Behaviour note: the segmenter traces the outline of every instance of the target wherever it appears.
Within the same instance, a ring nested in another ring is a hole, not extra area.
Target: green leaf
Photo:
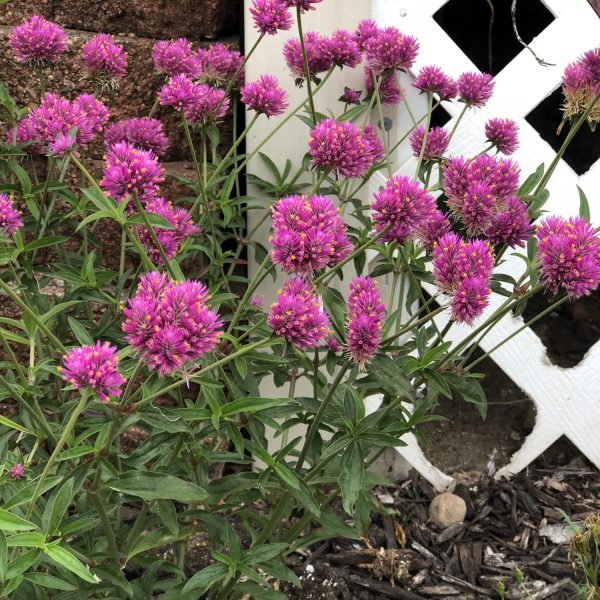
[[[2,530],[0,530],[0,581],[5,581],[7,572],[8,552],[7,548],[8,548],[6,536]]]
[[[186,503],[201,501],[207,497],[207,491],[192,483],[167,474],[156,472],[146,472],[130,471],[122,474],[120,478],[107,481],[105,486],[113,490],[141,498],[148,501],[155,500],[174,500]]]
[[[434,370],[430,368],[426,368],[422,370],[426,380],[430,387],[442,394],[448,398],[452,398],[452,394],[448,384],[440,374]]]
[[[78,446],[80,447],[71,448],[61,453],[57,459],[57,462],[68,460],[89,454],[96,454],[96,451],[94,447],[88,445]]]
[[[225,417],[244,412],[257,412],[266,409],[271,408],[290,401],[288,398],[268,398],[246,397],[227,403],[221,407],[221,414]]]
[[[527,195],[534,190],[534,189],[541,180],[543,176],[545,168],[543,163],[537,167],[535,172],[528,176],[524,182],[521,186],[518,191],[518,196],[523,196]]]
[[[10,579],[26,571],[30,566],[36,562],[41,552],[39,549],[33,549],[22,554],[8,564],[6,579]]]
[[[183,588],[182,593],[186,593],[200,589],[204,591],[227,576],[228,570],[226,566],[219,563],[215,563],[203,569],[192,576]]]
[[[364,475],[364,455],[360,443],[356,442],[348,447],[345,451],[340,462],[340,468],[341,472],[338,480],[343,500],[343,505],[344,509],[348,514],[352,514],[352,509],[361,488]]]
[[[0,509],[0,530],[7,531],[24,531],[38,529],[35,524],[3,509]]]
[[[485,419],[487,415],[487,401],[483,390],[478,380],[472,377],[462,377],[454,373],[446,372],[445,378],[452,388],[456,390],[466,401],[476,405],[481,415],[482,419]]]
[[[163,217],[157,214],[149,212],[146,212],[146,217],[151,226],[155,228],[168,229],[172,230],[176,228],[168,221]],[[132,224],[145,226],[146,224],[143,216],[139,214],[131,215],[127,220],[128,224]]]
[[[99,583],[101,580],[95,575],[90,572],[88,568],[73,555],[67,548],[57,545],[45,546],[44,552],[47,556],[85,581],[92,583]]]
[[[18,506],[30,501],[37,486],[37,481],[33,481],[14,495],[9,501],[4,504],[4,509],[7,509]],[[39,491],[40,496],[51,489],[63,480],[63,476],[51,476],[46,479]]]
[[[50,320],[57,316],[64,311],[71,307],[80,303],[82,301],[76,300],[78,301],[69,301],[58,304],[52,307],[53,308],[40,317],[43,323],[47,324]]]
[[[368,371],[376,383],[376,388],[382,390],[392,398],[399,398],[404,397],[411,400],[414,396],[414,390],[402,369],[387,355],[380,354],[374,358],[368,366]]]
[[[577,185],[577,189],[579,193],[580,204],[579,209],[579,215],[586,220],[590,222],[590,210],[589,203],[585,194],[583,190]]]
[[[33,432],[26,428],[5,417],[0,414],[0,425],[4,425],[12,429],[26,433],[31,435],[35,435]]]
[[[346,316],[346,304],[340,292],[332,288],[320,286],[319,291],[322,297],[324,305],[330,317],[336,331],[341,338],[344,339],[343,334],[345,330]]]
[[[68,321],[71,328],[77,339],[81,345],[94,345],[94,340],[86,330],[83,325],[73,318],[68,316]]]
[[[244,553],[243,558],[243,563],[247,565],[252,565],[259,564],[266,561],[281,555],[288,547],[288,544],[284,543],[274,543],[260,546],[251,549]]]
[[[47,237],[32,241],[26,245],[23,250],[24,252],[32,250],[36,250],[41,248],[48,247],[55,245],[61,244],[69,239],[68,237],[60,236],[56,236],[54,237]]]
[[[45,588],[55,589],[65,591],[75,591],[77,588],[71,584],[54,576],[43,573],[28,573],[24,575],[24,579],[42,587]]]
[[[31,547],[40,548],[46,543],[46,537],[41,533],[33,532],[18,534],[7,537],[6,542],[9,547]]]
[[[42,519],[42,528],[50,538],[58,529],[65,513],[70,503],[73,490],[73,478],[70,478],[53,493],[46,505]]]
[[[179,526],[175,507],[172,501],[164,500],[157,500],[150,503],[149,507],[151,512],[157,515],[168,529],[171,533],[175,535],[179,533]]]

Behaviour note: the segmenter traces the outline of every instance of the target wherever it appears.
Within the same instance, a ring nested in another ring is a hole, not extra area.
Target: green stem
[[[104,535],[106,535],[108,548],[109,551],[112,556],[112,559],[116,564],[118,551],[114,531],[107,513],[97,493],[96,492],[88,491],[88,495],[99,516],[104,529]]]
[[[426,118],[424,133],[416,167],[415,178],[417,178],[419,174],[424,156],[427,141],[429,134],[429,130],[430,126],[433,103],[433,96],[431,92],[427,93],[428,110]]]
[[[410,118],[413,124],[413,128],[417,126],[418,122],[415,119],[413,111],[412,111],[406,95],[403,91],[401,85],[400,78],[397,72],[395,72],[394,75],[397,87],[399,91],[403,104],[406,108]]]
[[[445,306],[441,306],[429,313],[424,317],[414,322],[409,321],[405,326],[393,335],[387,338],[382,341],[382,346],[389,344],[409,331],[414,328],[422,325],[432,319],[448,307]]]
[[[465,104],[458,117],[452,129],[448,139],[449,139],[449,142],[453,137],[464,115],[468,109],[469,105],[465,103]]]
[[[297,13],[297,22],[299,38],[301,45],[305,77],[306,79],[308,100],[311,114],[314,126],[316,124],[316,114],[311,83],[311,78],[307,54],[304,39],[301,14],[302,10],[300,6],[297,6],[296,15]]]
[[[30,501],[25,519],[29,520],[32,514],[41,489],[48,475],[67,440],[71,434],[81,413],[82,413],[86,406],[90,396],[90,391],[86,389],[82,394],[80,400],[71,415],[64,430],[46,464],[35,489],[32,497]]]
[[[392,177],[392,172],[390,158],[390,152],[389,135],[385,127],[385,119],[383,111],[383,105],[381,100],[381,96],[379,88],[380,84],[375,86],[375,94],[378,113],[382,131],[382,136],[384,144],[385,153],[386,159],[386,165],[389,177]],[[373,77],[375,80],[375,76],[373,72]]]
[[[192,138],[190,129],[184,111],[181,111],[182,123],[185,135],[192,159],[196,173],[197,178],[197,182],[200,183],[202,179],[201,171],[196,152],[194,144]]]

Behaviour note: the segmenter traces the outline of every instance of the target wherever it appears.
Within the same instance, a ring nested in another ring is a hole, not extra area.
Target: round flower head
[[[95,345],[91,345],[74,348],[64,356],[63,367],[57,367],[63,379],[71,384],[76,388],[88,388],[97,393],[100,399],[105,402],[112,396],[118,397],[121,393],[121,388],[126,381],[121,375],[118,368],[117,348],[106,342],[102,343],[98,341]]]
[[[451,225],[448,219],[444,213],[438,210],[436,210],[426,219],[421,222],[416,228],[414,235],[424,246],[428,252],[432,252],[433,249],[437,241],[443,236],[450,231]]]
[[[344,94],[338,100],[347,104],[356,104],[356,105],[360,104],[361,100],[362,90],[355,90],[350,88],[346,86],[344,89]]]
[[[327,340],[326,343],[327,349],[332,352],[336,354],[341,352],[343,348],[341,344],[338,339],[334,336],[330,336]]]
[[[429,131],[425,145],[423,156],[424,160],[434,160],[439,159],[443,156],[447,149],[449,144],[449,135],[446,129],[442,127],[433,127]],[[421,152],[424,138],[425,130],[424,126],[419,126],[410,134],[410,142],[411,148],[415,157],[419,157]]]
[[[380,30],[365,42],[366,56],[369,68],[377,73],[387,70],[409,70],[418,54],[419,46],[417,39],[412,36],[402,34],[396,27],[387,27]]]
[[[592,225],[581,217],[573,217],[567,220],[561,217],[551,216],[542,220],[538,226],[536,233],[538,245],[537,251],[540,264],[541,280],[554,295],[562,287],[572,299],[587,295],[596,289],[600,283],[600,240],[598,233]]]
[[[11,199],[6,193],[0,193],[0,234],[9,236],[13,234],[24,225],[21,217],[21,213],[15,208]]]
[[[166,257],[170,260],[176,255],[184,241],[191,235],[199,233],[200,229],[195,225],[189,212],[181,208],[174,208],[172,204],[161,198],[154,198],[145,203],[144,210],[148,213],[152,213],[164,218],[174,229],[154,228],[154,232],[165,253]],[[140,227],[138,231],[140,240],[147,251],[150,258],[154,264],[162,264],[163,259],[158,248],[155,244],[151,234],[146,227]]]
[[[433,93],[438,95],[441,100],[451,100],[457,95],[457,84],[437,66],[425,66],[419,72],[417,77],[413,83],[414,87],[425,93]]]
[[[103,178],[99,183],[105,191],[119,201],[123,201],[129,194],[136,194],[140,201],[144,202],[156,197],[160,183],[164,182],[163,170],[152,152],[140,149],[127,142],[119,142],[108,148],[103,169]]]
[[[322,301],[316,294],[311,285],[301,279],[294,279],[286,282],[283,289],[278,292],[277,301],[271,305],[271,310],[268,319],[268,324],[275,333],[302,350],[318,347],[329,333],[329,320],[323,309]]]
[[[190,109],[194,103],[201,102],[202,89],[200,85],[194,82],[186,74],[179,74],[174,76],[162,87],[158,93],[158,99],[161,105],[171,107],[178,111],[182,111]]]
[[[25,20],[22,24],[12,29],[9,36],[9,43],[19,62],[41,63],[48,62],[57,62],[65,51],[67,47],[67,37],[63,29],[59,26],[46,20],[37,14]]]
[[[491,222],[484,232],[491,243],[497,245],[506,244],[512,248],[524,246],[526,241],[531,237],[533,230],[526,205],[516,196],[511,196],[507,199],[505,210],[496,213],[492,218]]]
[[[450,304],[452,319],[459,323],[464,323],[468,325],[472,325],[475,319],[483,313],[489,302],[490,291],[488,287],[489,281],[480,277],[469,277],[460,282],[453,296]]]
[[[91,94],[84,94],[79,96],[74,100],[73,104],[83,112],[87,120],[87,124],[94,134],[100,133],[109,118],[109,112],[108,108]]]
[[[494,86],[493,76],[486,73],[472,73],[468,72],[460,75],[457,81],[458,95],[459,101],[466,103],[467,105],[480,108],[485,105],[492,95]]]
[[[327,170],[331,170],[338,176],[353,178],[362,177],[373,164],[373,151],[372,144],[359,128],[347,121],[340,122],[333,119],[325,119],[316,125],[312,131],[309,141],[309,152],[316,167]]]
[[[168,148],[169,142],[167,137],[164,132],[162,122],[157,119],[146,117],[135,118],[119,121],[108,126],[105,131],[105,146],[109,147],[116,143],[125,141],[143,150],[148,150],[153,152],[158,156],[164,156]]]
[[[292,23],[292,17],[288,5],[282,0],[253,0],[249,10],[252,16],[255,29],[262,35],[275,35],[278,31],[291,29]]]
[[[250,306],[252,306],[258,309],[262,309],[264,304],[264,299],[263,297],[256,294],[253,294],[250,300]]]
[[[20,480],[23,476],[25,471],[25,467],[23,464],[17,463],[11,468],[10,473],[11,477],[15,480]]]
[[[5,136],[5,142],[9,145],[17,145],[22,146],[22,150],[29,154],[44,154],[44,147],[37,141],[36,131],[29,116],[20,120],[16,126],[8,130]]]
[[[345,258],[350,252],[352,247],[346,233],[346,226],[330,200],[323,196],[312,196],[308,198],[296,195],[281,199],[272,208],[273,235],[270,240],[273,247],[272,254],[273,262],[281,266],[285,272],[307,274],[336,264]]]
[[[34,139],[40,143],[49,146],[60,135],[69,135],[72,130],[76,130],[76,140],[79,145],[85,145],[94,139],[94,127],[98,122],[88,118],[82,107],[82,103],[72,102],[55,94],[46,94],[40,105],[32,110],[28,118]]]
[[[207,288],[200,282],[187,280],[174,282],[167,279],[164,275],[155,272],[142,275],[135,297],[131,298],[123,311],[124,317],[123,330],[130,345],[139,352],[144,360],[162,376],[171,374],[181,369],[188,363],[199,360],[215,348],[222,334],[223,323],[217,312],[207,306],[208,294]]]
[[[482,233],[491,223],[494,212],[494,208],[496,203],[496,199],[489,185],[482,181],[478,181],[469,186],[462,204],[458,207],[453,204],[448,203],[453,209],[458,208],[459,216],[467,229],[469,234],[475,234]]]
[[[595,48],[585,52],[579,61],[585,71],[586,75],[592,86],[597,86],[600,82],[600,48]]]
[[[385,73],[377,77],[380,79],[378,91],[382,104],[387,105],[396,105],[401,103],[402,99],[402,94],[395,76],[393,73]],[[372,71],[367,67],[365,67],[365,84],[368,94],[371,95],[375,92],[375,84]]]
[[[160,41],[155,44],[152,50],[152,58],[155,70],[170,77],[182,74],[195,79],[200,74],[200,64],[192,49],[191,43],[187,39],[181,38],[170,41]]]
[[[393,176],[387,182],[375,195],[371,204],[372,218],[375,224],[375,230],[378,234],[385,229],[390,228],[381,239],[385,242],[396,242],[402,245],[409,236],[413,234],[418,226],[432,216],[436,210],[435,200],[420,183],[405,176]]]
[[[600,58],[600,50],[596,49],[585,53],[583,57],[567,66],[563,75],[563,93],[565,100],[562,108],[565,119],[574,119],[591,107],[594,98],[600,89],[600,83],[598,76]],[[591,109],[587,118],[589,124],[593,127],[600,121],[600,106],[597,102]]]
[[[363,139],[367,141],[371,144],[371,148],[370,152],[371,158],[373,164],[377,163],[385,157],[385,147],[378,130],[374,125],[367,125],[363,130]]]
[[[379,31],[379,28],[375,21],[370,19],[364,19],[359,22],[357,28],[355,32],[355,39],[361,50],[362,51],[366,49],[366,45],[369,40],[377,35]]]
[[[219,88],[215,88],[205,84],[199,84],[199,94],[185,111],[185,116],[189,123],[193,125],[210,124],[220,120],[225,116],[229,108],[229,98],[225,96],[225,91]]]
[[[355,67],[360,63],[362,58],[361,51],[356,41],[354,34],[345,30],[336,30],[327,41],[325,50],[332,63],[340,67],[346,66],[351,68]]]
[[[260,114],[264,114],[268,117],[276,116],[282,114],[288,107],[287,94],[279,85],[278,80],[274,76],[265,74],[260,76],[259,80],[246,84],[241,91],[241,101],[246,105],[249,110],[254,110]]]
[[[514,120],[510,119],[492,118],[485,123],[485,133],[487,141],[493,144],[500,153],[507,155],[513,154],[518,148],[518,125]]]
[[[122,46],[116,43],[111,35],[100,33],[93,37],[90,41],[86,43],[82,49],[82,55],[85,66],[92,76],[98,81],[107,85],[114,85],[116,80],[124,77],[127,69],[127,56]]]
[[[379,290],[376,282],[368,277],[358,276],[350,284],[350,292],[348,300],[348,326],[347,339],[349,351],[360,367],[373,358],[379,348],[384,318],[385,306],[381,301]]]
[[[241,88],[244,84],[244,72],[241,68],[244,59],[240,52],[229,48],[223,44],[219,43],[213,43],[207,48],[202,48],[196,53],[196,57],[200,65],[200,74],[198,78],[201,83],[207,84],[216,87],[226,88],[235,76],[236,78],[234,84],[235,88]]]
[[[322,2],[322,0],[283,0],[284,4],[285,4],[289,7],[298,8],[302,14],[306,11],[313,10],[316,8],[312,5]]]
[[[49,146],[49,155],[57,157],[63,157],[70,152],[73,152],[75,156],[79,156],[76,150],[76,142],[75,137],[71,135],[59,134]]]
[[[315,32],[309,31],[304,35],[304,40],[309,72],[311,76],[327,71],[332,67],[332,61],[329,53],[328,42],[326,38]],[[300,80],[305,78],[305,73],[302,49],[299,39],[292,38],[285,43],[283,51],[285,61],[292,74],[296,79]]]

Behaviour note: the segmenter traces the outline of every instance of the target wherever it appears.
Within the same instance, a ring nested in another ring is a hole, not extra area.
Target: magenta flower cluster
[[[186,364],[197,361],[215,348],[221,338],[223,323],[218,313],[207,305],[209,297],[207,288],[201,282],[189,280],[174,282],[161,273],[151,272],[142,276],[135,296],[129,300],[123,311],[125,317],[122,328],[130,345],[140,353],[142,358],[152,368],[156,368],[160,376],[170,375],[183,368]]]
[[[10,236],[17,232],[23,225],[21,213],[14,206],[12,200],[6,193],[0,193],[0,234]]]
[[[436,209],[435,199],[420,183],[405,176],[393,176],[388,181],[385,186],[375,193],[371,204],[372,216],[375,226],[375,232],[380,233],[387,230],[381,239],[385,242],[395,242],[402,244],[424,223],[435,213]]]
[[[9,43],[18,61],[35,63],[54,62],[58,61],[67,48],[67,36],[63,29],[59,26],[46,20],[37,14],[25,20],[22,24],[13,28],[10,33]]]
[[[470,106],[480,108],[484,106],[492,96],[494,87],[494,83],[492,75],[486,73],[474,72],[466,72],[459,76],[457,82],[458,100]]]
[[[492,118],[487,121],[484,128],[487,141],[494,145],[499,152],[506,155],[511,155],[517,150],[519,145],[518,138],[518,125],[513,119]]]
[[[241,89],[241,101],[247,106],[248,110],[253,110],[260,114],[264,114],[268,117],[276,116],[282,114],[288,108],[288,95],[280,86],[277,78],[272,75],[266,74],[262,74],[257,81],[248,83]]]
[[[331,201],[327,197],[315,195],[308,197],[297,195],[281,199],[272,208],[272,222],[273,234],[271,240],[273,262],[281,266],[285,272],[307,275],[324,268],[333,266],[341,261],[350,253],[352,246],[346,232],[346,226]]]
[[[215,87],[225,88],[231,84],[236,88],[241,88],[244,84],[243,57],[239,51],[232,49],[221,43],[214,43],[206,48],[202,48],[197,51],[196,56],[200,69],[198,80],[202,83]]]
[[[494,266],[494,253],[489,243],[482,240],[475,240],[465,241],[454,233],[447,233],[439,239],[434,248],[433,255],[433,274],[440,289],[451,296],[450,304],[452,317],[456,322],[471,325],[477,317],[481,315],[488,305],[490,292],[489,286]]]
[[[10,473],[11,477],[15,480],[19,480],[24,476],[25,470],[25,466],[21,463],[17,463],[10,469]]]
[[[386,27],[378,30],[364,42],[368,67],[377,74],[386,71],[409,70],[414,62],[418,53],[419,47],[418,41],[412,36],[404,34],[394,27]]]
[[[123,120],[113,123],[106,128],[104,140],[107,148],[120,142],[127,142],[143,150],[151,151],[157,156],[164,156],[169,146],[169,141],[164,131],[162,123],[160,120],[148,117],[142,117]]]
[[[586,52],[576,61],[567,66],[563,75],[563,85],[562,90],[564,97],[563,111],[565,119],[574,119],[591,107],[595,97],[600,91],[600,48],[596,48]],[[587,120],[592,126],[600,121],[600,106],[597,102],[592,108]]]
[[[562,288],[573,299],[589,294],[597,288],[600,283],[600,240],[597,230],[587,221],[581,217],[577,217],[566,219],[556,216],[551,216],[542,220],[536,229],[537,249],[540,266],[542,281],[549,290],[555,294]]]
[[[442,127],[434,127],[429,130],[425,144],[423,155],[423,160],[438,160],[442,158],[448,147],[450,139],[448,131]],[[418,158],[421,154],[422,146],[425,135],[425,126],[418,126],[412,132],[410,136],[410,144],[414,156]]]
[[[299,277],[286,282],[282,290],[279,290],[276,302],[272,304],[268,320],[269,325],[276,335],[281,336],[294,345],[303,350],[318,347],[326,336],[330,333],[328,317],[324,311],[322,301],[317,295],[310,283]]]
[[[456,97],[458,91],[456,82],[442,71],[440,67],[433,65],[421,68],[413,84],[414,87],[425,93],[430,93],[438,95],[441,100],[450,100]]]
[[[102,81],[113,81],[119,79],[125,76],[127,68],[127,56],[125,51],[121,45],[117,44],[112,36],[108,34],[100,33],[93,37],[90,41],[86,43],[82,49],[82,55],[85,66],[94,77],[98,77]]]
[[[172,77],[176,75],[185,75],[191,78],[195,78],[199,76],[201,68],[200,62],[193,49],[188,39],[180,38],[169,41],[159,41],[153,46],[152,53],[152,58],[155,70],[159,73]]]
[[[324,36],[316,32],[309,31],[304,34],[304,42],[308,65],[308,69],[311,77],[327,71],[332,68],[333,64],[329,47],[329,40]],[[297,38],[291,38],[284,45],[283,53],[285,61],[293,76],[299,80],[305,78],[305,70],[301,43]]]
[[[309,152],[316,167],[328,171],[332,171],[338,177],[358,178],[364,176],[371,167],[381,159],[381,153],[382,143],[373,129],[363,130],[348,121],[337,121],[333,119],[324,119],[315,126],[311,133],[309,141]]]
[[[290,29],[293,22],[291,13],[288,5],[282,0],[253,0],[249,10],[253,20],[256,30],[262,35],[273,35],[280,31]]]
[[[63,379],[68,382],[76,388],[88,388],[97,393],[100,399],[105,402],[112,396],[118,397],[121,393],[121,388],[126,381],[119,372],[118,363],[117,348],[107,342],[102,343],[98,341],[95,345],[88,345],[75,348],[69,351],[63,358],[63,366],[57,368]]]
[[[353,279],[350,285],[350,292],[347,304],[348,319],[347,332],[347,343],[349,352],[360,367],[371,360],[378,351],[381,340],[381,335],[385,314],[385,306],[381,300],[379,289],[376,281],[368,277],[360,276]]]

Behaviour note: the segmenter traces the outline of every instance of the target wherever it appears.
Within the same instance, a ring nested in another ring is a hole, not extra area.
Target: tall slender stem
[[[312,90],[310,69],[305,44],[302,23],[302,19],[301,15],[302,11],[301,7],[297,5],[297,22],[299,38],[301,46],[305,77],[306,81],[308,98],[313,124],[316,124],[316,114]]]
[[[430,91],[427,94],[428,109],[424,129],[424,133],[423,137],[416,167],[415,178],[417,178],[419,174],[424,156],[429,132],[433,102],[433,95]]]

